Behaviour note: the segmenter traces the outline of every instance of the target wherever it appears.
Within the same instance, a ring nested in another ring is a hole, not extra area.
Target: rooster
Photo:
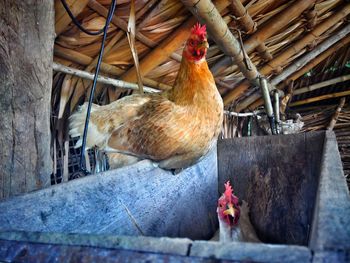
[[[240,207],[240,202],[238,197],[233,194],[233,190],[231,186],[229,180],[225,185],[225,191],[219,199],[218,204],[217,210],[219,225],[219,232],[215,234],[212,240],[217,240],[218,238],[220,242],[230,242],[234,241],[247,242],[261,242],[258,238],[249,218],[249,208],[247,203],[243,201]]]
[[[142,159],[149,159],[155,162],[160,167],[166,169],[181,169],[192,165],[208,152],[215,143],[220,132],[223,118],[223,103],[205,59],[208,47],[206,27],[197,23],[191,30],[191,34],[185,46],[180,67],[173,89],[162,94],[152,94],[144,95],[136,94],[128,96],[104,106],[92,105],[90,121],[87,137],[87,149],[96,146],[100,149],[109,153],[109,161],[111,169],[130,164]],[[70,117],[69,134],[73,137],[80,137],[76,145],[78,148],[82,143],[82,137],[87,107],[87,102]]]

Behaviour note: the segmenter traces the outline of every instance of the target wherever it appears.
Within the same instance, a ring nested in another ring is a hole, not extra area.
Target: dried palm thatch
[[[350,105],[344,105],[345,101],[341,101],[339,105],[331,106],[306,108],[300,112],[303,118],[304,126],[302,131],[330,130],[334,130],[336,135],[339,149],[343,165],[344,174],[347,180],[350,189]]]
[[[277,76],[285,68],[302,56],[336,33],[347,24],[346,18],[350,10],[350,5],[341,0],[296,0],[292,1],[262,0],[217,0],[213,3],[230,30],[238,39],[240,29],[244,47],[250,59],[258,70],[269,77]],[[197,20],[181,1],[171,0],[134,0],[134,22],[129,21],[132,1],[117,1],[116,12],[109,27],[100,75],[135,83],[142,78],[143,85],[160,90],[170,89],[174,82],[181,60],[182,49],[189,34],[189,29]],[[59,64],[88,72],[94,72],[102,35],[90,36],[80,31],[74,26],[59,0],[55,0],[56,19],[55,23],[56,33],[54,56],[54,61]],[[91,81],[56,71],[53,81],[52,102],[52,116],[53,152],[63,152],[66,159],[69,154],[68,147],[67,118],[76,107],[86,100],[91,88]],[[214,74],[217,86],[227,105],[235,106],[254,94],[256,89],[248,84],[242,88],[241,82],[244,78],[240,70],[211,38],[207,56],[207,60]],[[100,29],[104,26],[110,0],[66,0],[73,13],[84,27],[91,31]],[[100,83],[96,87],[94,102],[100,104],[107,104],[131,92],[130,90]],[[318,66],[315,72],[323,71],[322,64],[328,69],[341,61],[343,67],[350,58],[349,42],[343,42],[344,48],[334,56],[334,52],[330,52],[312,66]],[[128,25],[135,25],[134,40],[127,37]],[[293,79],[296,82],[304,73],[310,71],[310,67]],[[139,60],[139,70],[135,66],[135,53]],[[278,88],[284,89],[289,83],[282,83]],[[253,102],[248,108],[254,108],[259,105]],[[141,77],[136,78],[138,70]]]

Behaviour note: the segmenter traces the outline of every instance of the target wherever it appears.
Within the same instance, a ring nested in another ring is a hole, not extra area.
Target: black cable
[[[98,35],[104,32],[104,28],[101,29],[101,30],[94,32],[89,31],[82,26],[75,17],[72,13],[66,2],[66,0],[61,0],[61,2],[65,9],[68,14],[73,22],[80,30],[89,35]],[[108,18],[110,15],[110,13],[111,9],[109,9],[109,12],[107,16]]]
[[[80,171],[86,173],[84,174],[88,174],[86,167],[84,155],[85,151],[87,134],[89,121],[90,117],[91,107],[96,86],[98,74],[99,74],[100,67],[104,50],[104,47],[108,29],[108,27],[112,19],[115,9],[116,4],[116,0],[112,0],[111,7],[110,5],[108,16],[106,20],[105,26],[103,30],[103,36],[100,50],[98,60],[95,71],[95,73],[89,99],[88,105],[85,122],[83,137],[81,152],[80,159]]]

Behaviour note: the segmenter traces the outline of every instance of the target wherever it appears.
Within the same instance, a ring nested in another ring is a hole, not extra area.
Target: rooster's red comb
[[[227,199],[230,200],[231,200],[232,196],[233,189],[232,188],[229,181],[228,181],[224,184],[225,186],[225,190],[224,194]]]
[[[202,27],[199,23],[197,23],[192,27],[191,32],[191,34],[194,34],[200,36],[201,38],[205,38],[206,36],[206,27],[205,23]]]

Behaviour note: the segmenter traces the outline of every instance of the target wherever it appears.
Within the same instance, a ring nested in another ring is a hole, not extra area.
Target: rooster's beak
[[[235,215],[235,209],[234,209],[232,204],[229,204],[228,206],[229,208],[224,211],[223,214],[226,215],[231,215],[234,219]]]
[[[198,49],[207,48],[205,49],[209,48],[209,45],[207,41],[203,41],[197,45],[197,49]]]

